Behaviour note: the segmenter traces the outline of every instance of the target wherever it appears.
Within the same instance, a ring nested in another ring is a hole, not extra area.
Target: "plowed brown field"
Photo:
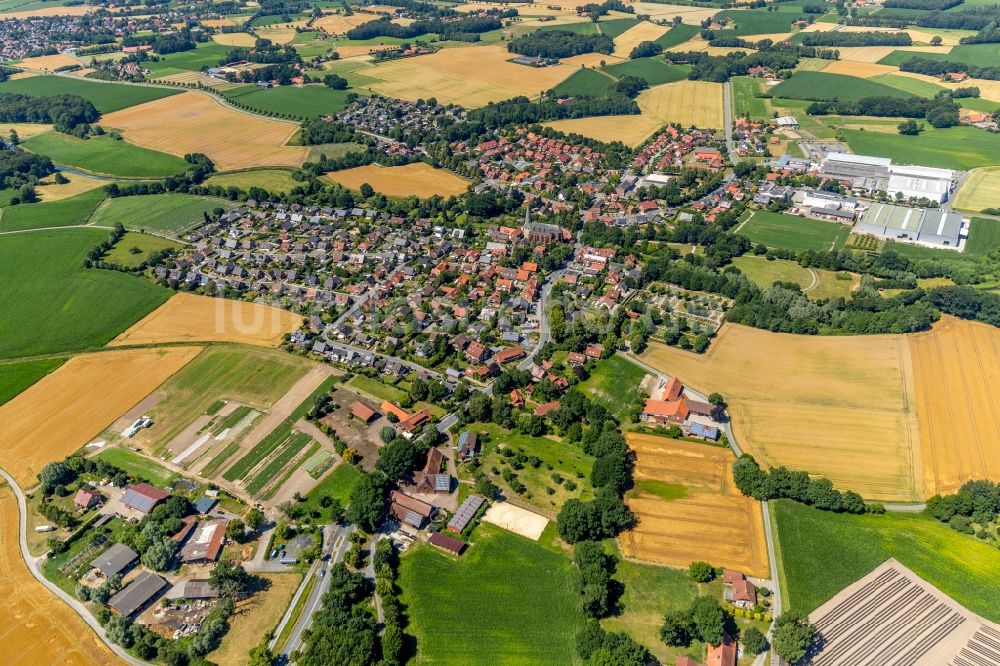
[[[37,484],[36,476],[45,464],[61,459],[80,448],[149,394],[201,351],[201,347],[175,347],[166,349],[117,350],[77,356],[0,407],[0,466],[12,475],[23,489]]]
[[[1000,480],[1000,416],[997,409],[1000,398],[1000,329],[983,324],[946,317],[930,331],[912,336],[913,364],[916,382],[917,410],[922,442],[925,494],[952,493],[964,482],[971,479]]]
[[[734,433],[742,448],[768,466],[782,465],[829,477],[839,488],[853,490],[870,499],[907,501],[923,498],[920,429],[917,424],[909,339],[904,336],[821,337],[780,334],[726,323],[707,354],[700,355],[654,343],[642,357],[645,363],[706,393],[721,392],[729,402]]]
[[[103,644],[76,613],[50,593],[31,575],[24,562],[18,543],[18,510],[15,497],[10,487],[4,484],[0,486],[0,593],[5,611],[5,621],[0,628],[0,658],[6,664],[58,664],[65,666],[115,665],[124,663]]]
[[[297,329],[303,321],[303,317],[282,309],[260,304],[197,295],[181,292],[172,297],[168,301],[110,342],[110,346],[176,342],[229,342],[274,347],[280,344],[284,335]]]
[[[729,449],[669,439],[655,435],[628,434],[628,444],[637,454],[635,473],[636,480],[655,480],[687,487],[688,494],[681,499],[667,500],[648,494],[629,495],[628,504],[638,518],[637,528],[620,536],[620,546],[625,556],[645,561],[676,566],[686,566],[695,560],[709,560],[713,565],[734,568],[755,576],[768,577],[768,562],[762,515],[759,503],[742,495],[733,483],[731,465],[734,457]]]

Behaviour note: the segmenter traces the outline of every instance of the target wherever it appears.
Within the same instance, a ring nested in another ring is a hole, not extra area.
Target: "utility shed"
[[[138,554],[130,548],[122,544],[114,544],[91,562],[91,567],[98,569],[102,575],[109,577],[123,572],[138,559]]]
[[[117,614],[127,617],[132,616],[146,607],[150,602],[168,583],[155,573],[148,571],[143,571],[127,586],[111,598],[108,602],[108,606]]]

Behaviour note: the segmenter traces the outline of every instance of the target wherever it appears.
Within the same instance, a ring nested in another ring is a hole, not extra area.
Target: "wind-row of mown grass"
[[[282,445],[292,438],[292,431],[294,424],[310,410],[316,398],[327,392],[339,381],[339,377],[331,377],[326,380],[307,398],[280,424],[260,442],[223,473],[223,478],[229,481],[233,481],[244,478],[247,473]]]
[[[261,490],[298,454],[308,445],[315,444],[309,435],[302,433],[296,432],[291,434],[289,438],[284,441],[280,452],[271,459],[265,467],[246,484],[246,490],[254,496]]]
[[[784,594],[788,607],[810,613],[848,585],[861,578],[887,559],[893,557],[967,608],[993,621],[1000,621],[1000,597],[996,593],[995,583],[1000,579],[1000,558],[995,548],[954,530],[944,524],[926,516],[896,513],[858,516],[825,512],[788,500],[773,502]]]

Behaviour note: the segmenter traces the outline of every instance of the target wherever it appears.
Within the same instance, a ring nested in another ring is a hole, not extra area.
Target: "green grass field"
[[[981,256],[1000,248],[1000,221],[989,218],[972,218],[969,236],[964,253],[972,256]]]
[[[63,200],[11,206],[0,210],[0,232],[18,231],[87,224],[95,210],[106,196],[102,187]]]
[[[534,437],[507,430],[495,424],[476,423],[468,425],[467,429],[480,434],[486,434],[489,439],[482,444],[481,466],[485,471],[495,467],[501,471],[509,466],[498,450],[500,446],[538,458],[542,462],[537,469],[527,464],[520,470],[512,470],[527,490],[523,495],[516,495],[502,476],[496,476],[492,479],[509,494],[533,505],[543,512],[553,517],[569,498],[591,499],[594,493],[588,478],[595,458],[586,454],[576,445],[557,441],[548,437]],[[553,479],[554,472],[578,486],[573,490],[568,490]],[[550,495],[546,488],[550,488],[554,491]]]
[[[189,165],[178,157],[111,138],[109,135],[82,140],[60,132],[51,131],[23,141],[23,146],[30,151],[50,157],[55,163],[99,174],[126,177],[151,177],[160,178],[183,172]]]
[[[849,227],[836,223],[764,211],[755,211],[752,217],[742,227],[739,232],[754,242],[773,247],[786,249],[794,251],[839,249],[843,246],[850,232]]]
[[[690,70],[690,66],[669,65],[659,58],[640,58],[604,68],[604,71],[618,78],[628,75],[642,78],[651,86],[686,79]]]
[[[399,389],[361,375],[357,375],[347,382],[346,386],[367,394],[376,399],[380,400],[399,401],[405,396],[405,392]]]
[[[123,237],[108,253],[104,259],[127,267],[135,267],[147,260],[152,253],[169,248],[181,248],[182,244],[160,237],[134,232],[127,232]],[[133,248],[140,251],[134,253]]]
[[[793,21],[805,15],[801,12],[799,6],[787,5],[775,5],[780,11],[769,11],[765,9],[739,10],[724,10],[716,15],[717,19],[727,18],[736,24],[736,28],[729,28],[714,32],[719,36],[740,36],[772,33],[789,32]]]
[[[742,76],[732,78],[731,81],[736,115],[742,117],[749,116],[753,118],[768,118],[770,114],[767,100],[754,96],[762,91],[761,80],[754,77]]]
[[[235,202],[213,197],[198,196],[176,193],[167,193],[155,195],[120,197],[110,199],[96,211],[92,219],[93,224],[111,225],[119,221],[128,229],[149,231],[177,236],[193,226],[202,223],[204,213],[211,212],[217,208],[229,209],[235,206]]]
[[[788,500],[773,502],[785,602],[792,608],[806,612],[812,611],[849,584],[861,578],[888,558],[893,557],[968,608],[990,620],[1000,621],[1000,596],[996,595],[995,582],[1000,579],[1000,555],[995,548],[953,530],[946,525],[921,515],[890,513],[880,516],[857,516],[820,511]]]
[[[103,345],[165,301],[169,295],[168,291],[144,279],[118,272],[83,268],[82,263],[89,249],[106,239],[107,230],[65,229],[0,236],[0,341],[0,359],[88,348]]]
[[[0,405],[8,401],[62,365],[66,359],[60,358],[49,358],[36,360],[0,364]]]
[[[347,95],[352,91],[346,90],[333,90],[321,84],[315,84],[302,87],[288,86],[280,86],[268,89],[262,89],[253,84],[229,89],[222,92],[226,98],[247,106],[259,112],[303,119],[335,113],[347,106]]]
[[[875,155],[891,158],[893,162],[962,170],[1000,164],[1000,135],[967,126],[958,126],[944,129],[927,128],[917,136],[904,136],[894,133],[869,132],[857,130],[843,130],[844,137],[851,148],[856,154]]]
[[[48,96],[60,94],[72,94],[85,98],[92,102],[100,113],[108,113],[139,104],[177,94],[178,90],[131,85],[95,82],[83,79],[42,75],[0,83],[0,92],[6,92],[40,96]]]
[[[667,49],[678,45],[692,38],[700,32],[700,26],[685,24],[681,24],[673,27],[664,34],[655,40],[656,43]]]
[[[807,269],[792,261],[772,260],[751,255],[744,255],[733,260],[733,265],[740,269],[747,277],[762,288],[768,288],[777,281],[798,283],[809,298],[816,300],[839,297],[849,298],[856,281],[855,276],[844,272],[845,279],[839,279],[837,273],[820,269]]]
[[[981,65],[988,62],[996,62],[1000,57],[1000,44],[992,43],[979,44],[956,45],[947,53],[924,53],[905,51],[895,51],[880,60],[879,64],[898,66],[911,59],[918,58],[929,60],[960,62],[972,65]]]
[[[246,171],[234,172],[214,175],[207,179],[206,185],[215,185],[223,187],[234,187],[247,191],[252,187],[259,187],[274,193],[286,193],[295,187],[302,184],[295,180],[290,171],[278,169],[258,169]]]
[[[252,347],[220,345],[209,347],[165,383],[162,388],[166,398],[153,408],[152,415],[158,423],[164,424],[161,432],[156,434],[156,443],[164,444],[174,437],[197,417],[203,414],[218,400],[233,400],[258,409],[266,409],[286,393],[307,370],[310,364],[305,360],[279,351]]]
[[[104,450],[97,454],[98,458],[123,469],[131,476],[138,476],[153,484],[162,488],[180,475],[164,467],[155,461],[133,452],[123,447],[112,447]]]
[[[306,501],[299,506],[310,511],[318,511],[322,517],[317,522],[329,520],[329,508],[322,508],[319,503],[321,497],[328,496],[340,501],[342,507],[347,505],[351,491],[362,475],[357,467],[351,464],[341,463],[331,472],[315,487],[306,496]]]
[[[932,98],[939,92],[946,89],[944,87],[922,80],[896,74],[885,74],[873,77],[869,80],[901,90],[917,96]]]
[[[659,631],[665,611],[685,609],[698,594],[714,595],[721,599],[722,585],[720,579],[708,584],[696,584],[690,578],[686,570],[649,565],[621,560],[618,564],[614,579],[624,586],[624,593],[620,600],[621,614],[603,619],[600,624],[608,631],[623,631],[648,648],[664,664],[674,664],[679,656],[688,656],[704,664],[707,649],[701,642],[695,641],[687,648],[668,647],[659,638]]]
[[[190,71],[201,71],[206,68],[220,64],[224,57],[233,48],[210,41],[198,44],[196,49],[159,56],[160,60],[156,62],[150,62],[146,65],[150,68],[150,78],[157,78]]]
[[[639,23],[639,19],[629,18],[613,18],[599,21],[598,25],[600,32],[614,39]]]
[[[614,79],[594,69],[587,68],[579,70],[553,88],[554,93],[561,96],[600,96],[615,84]]]
[[[647,374],[645,370],[623,357],[616,355],[600,361],[596,368],[589,378],[579,384],[578,388],[592,400],[608,409],[612,414],[621,419],[635,403],[638,397],[649,397],[645,395],[640,396],[640,386]]]
[[[533,664],[579,664],[574,647],[574,636],[584,626],[575,588],[577,576],[569,559],[564,555],[484,523],[477,528],[472,544],[457,561],[420,542],[401,557],[399,584],[410,621],[407,631],[417,637],[417,663],[522,665]]]
[[[860,78],[846,75],[820,72],[806,71],[796,73],[791,77],[769,90],[775,98],[782,98],[806,100],[830,100],[855,101],[865,97],[879,96],[884,97],[913,97],[912,93],[883,84]]]

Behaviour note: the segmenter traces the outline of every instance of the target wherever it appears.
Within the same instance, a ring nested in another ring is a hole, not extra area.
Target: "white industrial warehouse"
[[[851,183],[852,189],[870,192],[885,191],[889,195],[895,197],[899,195],[906,199],[925,199],[940,204],[947,201],[951,192],[956,173],[948,169],[903,165],[893,165],[890,159],[886,158],[845,153],[830,153],[825,158],[820,169],[822,175]]]
[[[895,241],[912,242],[937,248],[952,249],[959,249],[965,221],[960,215],[936,209],[917,209],[878,203],[874,203],[861,219],[854,231],[858,233],[870,234]]]

